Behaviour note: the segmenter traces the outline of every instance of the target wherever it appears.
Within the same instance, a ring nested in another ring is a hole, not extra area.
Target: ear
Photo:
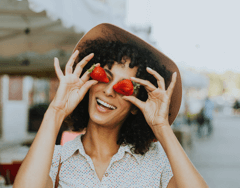
[[[131,110],[130,109],[131,114],[136,115],[138,111],[138,108],[134,105],[132,105]]]

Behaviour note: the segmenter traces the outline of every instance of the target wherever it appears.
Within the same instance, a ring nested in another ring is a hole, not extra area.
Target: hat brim
[[[143,40],[131,33],[123,29],[111,24],[105,23],[103,23],[96,26],[86,33],[79,41],[73,51],[73,52],[78,49],[81,52],[82,49],[80,48],[84,42],[88,40],[92,40],[100,38],[105,39],[111,41],[120,41],[124,43],[129,43],[140,47],[150,51],[153,55],[156,61],[158,61],[160,64],[165,66],[167,70],[171,72],[172,73],[177,72],[177,78],[173,93],[172,94],[169,110],[169,124],[171,125],[174,121],[177,116],[178,113],[181,105],[182,95],[182,85],[180,73],[178,68],[174,62],[169,58],[161,52]],[[171,81],[171,78],[170,80],[166,80],[166,88],[168,87]],[[79,62],[79,59],[76,59],[76,62]]]

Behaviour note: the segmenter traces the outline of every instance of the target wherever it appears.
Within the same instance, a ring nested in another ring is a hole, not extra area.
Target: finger
[[[77,49],[71,56],[69,60],[66,65],[65,70],[65,75],[72,74],[72,67],[74,63],[74,62],[77,57],[79,53],[79,52]]]
[[[82,98],[84,97],[87,92],[90,88],[91,87],[94,85],[95,85],[99,82],[95,80],[90,80],[88,81],[83,85],[79,91],[79,95],[83,97]]]
[[[95,53],[92,53],[88,55],[81,60],[77,65],[75,69],[73,74],[74,74],[79,77],[80,76],[83,69],[86,64],[93,58],[94,54]]]
[[[130,102],[136,106],[141,110],[144,108],[144,102],[133,96],[123,96],[122,98]]]
[[[167,93],[170,98],[172,94],[174,89],[177,77],[177,72],[174,72],[172,76],[172,80],[167,90]]]
[[[139,78],[133,77],[131,77],[131,80],[144,86],[146,90],[151,92],[157,89],[150,81],[147,81]]]
[[[59,61],[57,57],[55,57],[54,60],[54,66],[56,74],[59,80],[62,79],[60,78],[64,76],[59,64]]]
[[[165,90],[165,85],[164,78],[156,71],[148,67],[147,66],[147,71],[155,77],[157,81],[158,87],[164,90]]]
[[[84,83],[88,81],[90,78],[90,74],[92,74],[88,71],[86,71],[80,79],[80,81]],[[99,64],[101,63],[98,63],[97,62],[96,67],[101,65]]]

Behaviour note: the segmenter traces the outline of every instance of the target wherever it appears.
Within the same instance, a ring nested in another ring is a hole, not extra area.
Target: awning
[[[0,57],[10,57],[26,52],[30,52],[30,51],[42,54],[49,52],[50,50],[57,49],[67,51],[72,51],[78,40],[80,39],[84,32],[80,33],[76,33],[73,28],[68,28],[63,27],[60,20],[53,21],[46,16],[46,12],[35,13],[29,9],[29,5],[27,0],[18,1],[14,0],[0,0]]]
[[[69,58],[71,54],[61,50],[52,50],[44,54],[40,54],[35,52],[26,52],[12,57],[4,58],[0,57],[0,75],[2,74],[15,75],[30,75],[40,77],[56,77],[56,76],[53,63],[54,63],[53,59],[54,57],[58,57],[62,70],[64,69],[65,65]]]
[[[76,32],[85,32],[89,30],[93,27],[99,24],[104,22],[111,23],[117,25],[121,27],[125,27],[124,21],[125,15],[125,11],[126,7],[125,0],[67,0],[29,0],[29,8],[35,12],[39,12],[46,11],[48,17],[55,21],[60,19],[63,25],[67,28],[73,27]]]
[[[114,1],[99,0],[20,0],[0,0],[0,74],[31,74],[49,72],[54,74],[53,61],[54,56],[60,57],[60,63],[65,64],[77,42],[88,29],[99,23],[107,22],[124,27],[123,24],[125,16],[125,0],[115,0]],[[63,54],[60,56],[57,54]]]

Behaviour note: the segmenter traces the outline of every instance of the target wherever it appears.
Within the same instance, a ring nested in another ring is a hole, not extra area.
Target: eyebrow
[[[105,68],[104,69],[113,79],[113,75],[111,71]],[[122,79],[121,80],[121,81],[126,79],[128,78],[124,78]]]
[[[112,78],[113,76],[113,75],[110,70],[106,69],[104,69]]]

